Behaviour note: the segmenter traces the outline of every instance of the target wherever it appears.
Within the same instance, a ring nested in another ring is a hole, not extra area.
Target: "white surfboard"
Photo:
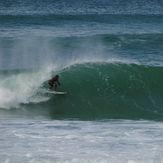
[[[46,93],[52,94],[56,94],[61,95],[67,94],[67,92],[54,91],[46,91]]]

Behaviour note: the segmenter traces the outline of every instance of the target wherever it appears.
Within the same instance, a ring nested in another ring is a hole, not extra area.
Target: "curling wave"
[[[27,110],[34,111],[40,114],[40,110],[44,110],[51,118],[67,118],[96,119],[100,118],[105,119],[111,118],[130,119],[148,119],[163,120],[163,100],[162,102],[163,94],[163,76],[162,78],[163,71],[163,67],[146,66],[133,64],[111,63],[86,63],[84,64],[79,64],[68,67],[61,70],[57,72],[53,72],[53,74],[59,73],[61,77],[61,81],[62,85],[58,90],[63,91],[63,90],[68,92],[68,94],[63,96],[59,95],[55,95],[47,94],[45,90],[47,89],[47,76],[44,76],[41,81],[37,87],[32,86],[30,90],[35,91],[35,93],[31,93],[30,91],[24,91],[30,89],[25,89],[22,93],[23,101],[21,98],[17,102],[20,108],[24,108]],[[1,98],[0,104],[3,108],[2,102],[3,98]],[[36,97],[40,100],[33,102]],[[11,107],[11,103],[15,100],[11,101],[9,106]],[[43,101],[40,97],[45,98]],[[29,96],[23,96],[24,94]],[[28,99],[32,99],[31,101]]]

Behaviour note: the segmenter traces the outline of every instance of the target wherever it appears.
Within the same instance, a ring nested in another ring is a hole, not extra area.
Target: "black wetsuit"
[[[48,88],[52,89],[54,85],[55,87],[55,91],[57,87],[57,84],[60,85],[59,78],[55,76],[56,77],[54,77],[48,81],[48,83],[50,87]]]

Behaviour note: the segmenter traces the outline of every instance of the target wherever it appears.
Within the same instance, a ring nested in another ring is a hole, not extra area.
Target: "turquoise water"
[[[0,139],[0,162],[120,162],[162,162],[162,157],[163,153],[162,149],[163,91],[163,46],[163,5],[161,1],[149,1],[145,0],[139,1],[85,0],[79,1],[71,0],[67,1],[63,0],[59,1],[29,0],[24,1],[20,0],[7,1],[1,0],[0,3],[0,132],[2,133]],[[60,74],[61,85],[57,90],[69,92],[63,96],[47,94],[46,91],[48,89],[47,80],[56,74]]]

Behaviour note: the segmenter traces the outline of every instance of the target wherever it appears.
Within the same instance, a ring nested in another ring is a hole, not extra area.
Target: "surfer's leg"
[[[53,85],[51,85],[50,84],[49,89],[52,89],[53,87]]]
[[[57,84],[55,82],[54,87],[55,92],[57,88]]]
[[[49,89],[52,89],[53,87],[53,83],[49,82],[48,81],[49,87]]]

